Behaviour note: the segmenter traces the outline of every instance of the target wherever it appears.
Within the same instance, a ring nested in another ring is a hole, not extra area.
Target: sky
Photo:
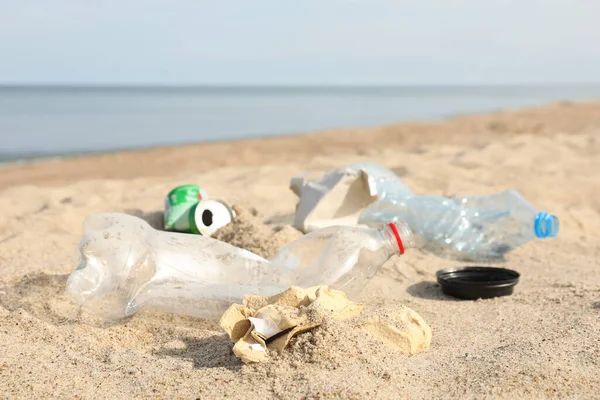
[[[0,84],[38,83],[55,84],[276,84],[313,85],[331,84],[483,84],[600,82],[600,1],[595,0],[206,0],[0,0]]]

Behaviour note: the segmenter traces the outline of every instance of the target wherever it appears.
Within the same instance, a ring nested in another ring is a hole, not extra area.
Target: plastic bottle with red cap
[[[472,260],[497,259],[505,256],[508,252],[536,239],[554,238],[559,232],[559,220],[557,216],[544,212],[537,211],[521,194],[513,190],[507,190],[502,192],[486,195],[448,198],[440,196],[423,196],[401,197],[392,195],[369,206],[362,214],[359,222],[372,227],[380,226],[390,221],[403,220],[421,238],[420,243],[424,249],[445,257]]]
[[[312,232],[290,243],[269,260],[248,251],[206,236],[181,234],[156,230],[140,218],[120,213],[102,213],[90,216],[83,222],[83,233],[80,243],[80,263],[67,280],[67,291],[75,301],[94,313],[108,319],[120,319],[145,309],[182,314],[206,318],[218,318],[232,303],[241,302],[245,295],[274,295],[292,286],[307,287],[325,285],[344,291],[352,298],[360,293],[383,264],[393,256],[402,254],[405,249],[415,246],[413,236],[408,226],[401,222],[386,225],[381,228],[330,227]]]
[[[332,289],[342,290],[351,298],[358,296],[377,272],[392,256],[404,254],[405,249],[415,247],[414,237],[408,226],[402,222],[389,223],[381,228],[364,228],[344,226],[333,226],[314,231],[296,240],[280,250],[270,261],[272,266],[278,270],[289,271],[290,284],[302,287],[308,287],[318,285],[329,285]]]

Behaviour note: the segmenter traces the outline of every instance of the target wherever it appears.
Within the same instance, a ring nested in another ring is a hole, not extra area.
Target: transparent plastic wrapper
[[[545,212],[539,212],[518,192],[510,190],[490,195],[447,198],[442,196],[426,196],[414,194],[393,172],[373,163],[360,163],[328,172],[321,178],[305,181],[298,177],[292,179],[292,189],[300,198],[294,226],[309,232],[313,226],[327,226],[332,216],[350,225],[378,227],[391,221],[405,221],[414,233],[421,237],[420,243],[424,249],[444,257],[468,260],[495,259],[500,258],[510,251],[536,238],[544,239],[557,236],[560,222],[557,217]],[[362,208],[353,208],[351,212],[339,204],[352,204],[357,192],[349,190],[359,179],[370,184],[364,186],[360,196],[369,196],[372,200]],[[339,182],[349,182],[345,186]]]
[[[182,314],[206,318],[218,318],[231,304],[242,301],[244,295],[273,295],[293,286],[307,287],[323,285],[346,292],[352,298],[359,294],[382,265],[392,256],[404,253],[404,249],[414,246],[412,233],[404,223],[389,224],[381,228],[332,227],[310,233],[289,244],[269,261],[255,254],[209,237],[160,231],[154,229],[140,218],[120,213],[103,213],[90,216],[83,222],[83,234],[80,244],[81,260],[76,270],[69,277],[66,289],[74,300],[96,314],[109,319],[119,319],[145,309]]]

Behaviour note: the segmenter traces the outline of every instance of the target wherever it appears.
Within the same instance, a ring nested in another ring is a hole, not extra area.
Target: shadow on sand
[[[243,364],[232,352],[232,344],[227,334],[218,334],[205,338],[197,338],[188,336],[179,339],[184,343],[185,348],[163,348],[154,354],[167,356],[186,360],[192,360],[195,369],[210,368],[225,368],[234,371],[240,370]]]
[[[160,230],[164,230],[164,211],[155,211],[145,212],[139,209],[126,209],[123,213],[138,217],[144,220],[151,226],[155,229]]]
[[[105,328],[126,323],[133,317],[128,317],[117,320],[107,320],[85,313],[81,306],[75,303],[66,291],[66,285],[69,274],[55,274],[37,273],[30,275],[26,275],[15,286],[0,286],[0,306],[11,312],[22,310],[30,314],[40,320],[55,326],[83,323],[93,326]]]
[[[454,301],[458,301],[460,300],[450,296],[445,295],[442,291],[440,286],[437,282],[431,281],[425,281],[409,286],[406,290],[407,293],[415,297],[430,300]]]
[[[21,309],[34,316],[46,322],[56,325],[65,325],[77,323],[81,317],[79,308],[73,304],[65,290],[68,274],[53,275],[42,273],[31,275],[27,275],[18,283],[14,286],[4,286],[0,287],[0,305],[11,312],[20,310]]]

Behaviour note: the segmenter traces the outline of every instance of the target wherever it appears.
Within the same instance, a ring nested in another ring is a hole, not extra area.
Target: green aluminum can
[[[179,186],[170,191],[165,200],[165,205],[164,222],[165,230],[178,230],[175,225],[181,218],[184,214],[188,213],[190,208],[207,196],[206,192],[197,185],[190,184]]]
[[[228,224],[237,216],[231,205],[224,200],[213,198],[209,198],[201,200],[185,210],[177,220],[173,224],[171,230],[183,233],[189,233],[210,236],[219,229]]]

